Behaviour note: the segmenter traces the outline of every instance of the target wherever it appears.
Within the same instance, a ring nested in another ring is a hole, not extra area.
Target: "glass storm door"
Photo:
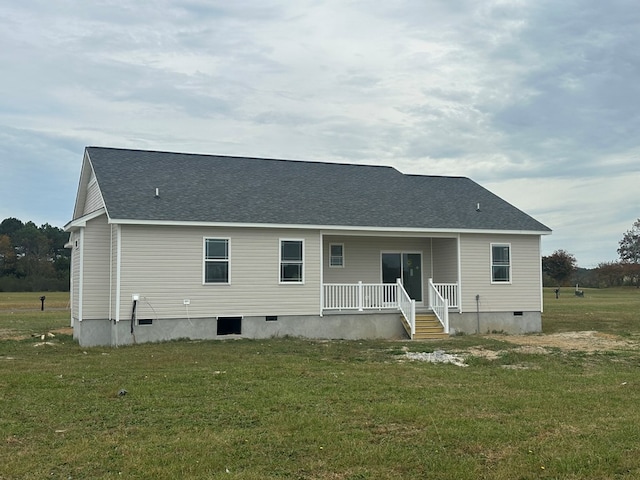
[[[421,268],[422,262],[420,253],[382,253],[382,279],[383,283],[395,283],[398,278],[402,279],[403,285],[410,297],[418,302],[422,302],[422,279]]]

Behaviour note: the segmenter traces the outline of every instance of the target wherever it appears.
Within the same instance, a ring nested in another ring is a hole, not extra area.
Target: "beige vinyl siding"
[[[318,314],[320,307],[320,262],[319,231],[252,228],[221,228],[121,225],[121,320],[131,315],[131,294],[139,294],[138,318],[176,318],[193,317],[285,315]],[[228,238],[230,253],[230,285],[216,284],[203,284],[204,238]],[[280,239],[304,239],[304,284],[279,284],[279,259]],[[189,305],[184,304],[185,299],[189,299]]]
[[[458,280],[458,264],[457,239],[445,238],[433,238],[432,243],[433,269],[433,274],[432,278],[435,283],[456,283]]]
[[[541,303],[539,235],[488,235],[474,234],[472,235],[461,235],[460,243],[461,255],[462,283],[463,288],[462,295],[463,311],[476,311],[476,295],[480,295],[480,310],[485,312],[496,311],[540,311]],[[491,284],[491,243],[511,244],[511,282],[507,284]]]
[[[83,214],[84,215],[91,213],[103,207],[104,206],[99,189],[97,182],[94,180],[88,184]]]
[[[337,236],[325,235],[323,242],[323,281],[328,284],[351,283],[378,283],[382,281],[381,252],[422,253],[423,291],[431,273],[430,256],[430,238],[410,238],[355,236]],[[344,244],[344,268],[329,268],[329,246],[334,243]]]
[[[83,264],[82,311],[83,319],[104,319],[108,316],[110,253],[110,227],[107,222],[106,215],[102,215],[94,219],[88,221],[84,233],[84,243],[79,247],[84,249],[83,256]]]
[[[79,307],[80,273],[80,262],[81,258],[80,254],[80,250],[83,246],[80,240],[80,231],[74,231],[70,237],[70,242],[72,246],[71,257],[71,315],[74,320],[79,320]]]

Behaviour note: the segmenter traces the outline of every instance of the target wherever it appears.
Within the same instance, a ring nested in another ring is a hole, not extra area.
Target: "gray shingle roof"
[[[177,221],[264,224],[468,230],[472,229],[546,232],[550,229],[468,178],[454,177],[406,175],[391,167],[189,154],[94,147],[87,147],[86,151],[96,176],[110,218],[122,220]],[[481,204],[481,211],[476,211],[477,202]],[[156,187],[161,194],[155,199]]]

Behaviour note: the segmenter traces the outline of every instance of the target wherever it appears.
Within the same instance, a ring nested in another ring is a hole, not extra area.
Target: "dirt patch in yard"
[[[31,334],[17,333],[13,330],[9,329],[0,329],[0,340],[15,340],[17,341],[26,339],[32,337],[53,338],[59,335],[73,335],[73,328],[69,327],[64,327],[45,332],[35,332]]]
[[[556,348],[561,350],[590,352],[603,351],[636,349],[640,346],[638,342],[615,335],[603,333],[595,331],[578,331],[576,332],[565,332],[553,334],[507,335],[487,335],[486,338],[491,338],[501,340],[521,346],[520,349],[525,353],[543,353],[550,348]]]

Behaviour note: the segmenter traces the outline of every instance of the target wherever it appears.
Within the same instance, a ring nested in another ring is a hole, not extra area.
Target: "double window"
[[[510,252],[511,248],[509,244],[491,244],[491,279],[492,283],[511,283],[511,257]]]
[[[304,244],[303,240],[298,240],[280,239],[280,283],[304,283]]]
[[[204,238],[205,245],[204,268],[204,284],[230,284],[230,264],[229,239],[225,238]]]

